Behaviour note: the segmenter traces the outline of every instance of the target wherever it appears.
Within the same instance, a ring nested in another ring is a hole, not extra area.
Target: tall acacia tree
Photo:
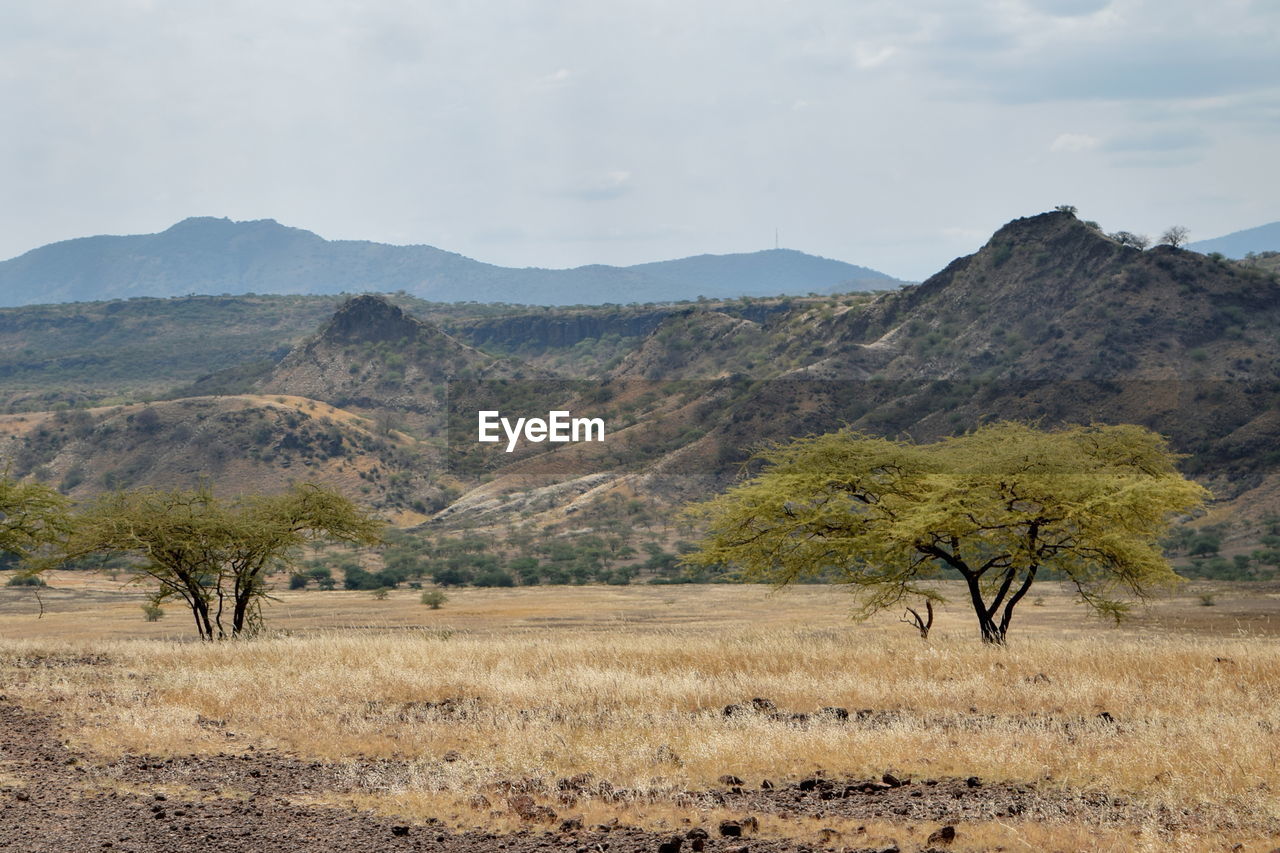
[[[1162,436],[1134,425],[1073,427],[1050,431],[1004,421],[931,444],[900,442],[844,431],[774,445],[757,455],[765,466],[759,474],[711,500],[689,508],[690,515],[708,524],[708,535],[685,561],[693,565],[738,567],[745,579],[787,584],[805,577],[830,576],[857,588],[863,618],[914,595],[941,600],[927,581],[952,573],[964,580],[985,643],[1004,644],[1015,608],[1044,569],[1061,570],[1083,603],[1118,620],[1131,606],[1129,600],[1146,598],[1152,590],[1179,581],[1156,542],[1173,515],[1192,512],[1209,496],[1203,487],[1181,476]]]
[[[209,640],[243,636],[260,622],[260,603],[267,594],[266,577],[272,570],[289,567],[298,548],[312,538],[371,545],[379,542],[382,524],[336,491],[305,483],[278,495],[249,495],[228,503],[220,502],[206,489],[187,491],[123,491],[102,496],[76,516],[73,529],[61,544],[60,561],[78,560],[94,553],[111,552],[134,556],[139,578],[158,581],[157,602],[170,597],[181,598],[191,610],[200,638]]]

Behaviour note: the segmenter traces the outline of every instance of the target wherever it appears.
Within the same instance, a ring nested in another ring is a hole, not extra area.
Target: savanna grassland
[[[678,833],[687,849],[957,850],[1270,850],[1280,845],[1280,589],[1225,584],[1184,589],[1117,629],[1088,618],[1058,588],[1044,584],[1018,612],[1007,649],[982,646],[961,598],[952,594],[927,643],[890,613],[857,625],[840,590],[812,585],[776,594],[757,586],[558,587],[455,591],[438,611],[420,604],[416,592],[280,592],[268,612],[268,635],[247,641],[200,645],[176,610],[157,623],[142,621],[142,594],[85,573],[54,573],[41,616],[29,589],[0,593],[0,663],[6,717],[0,789],[30,797],[0,812],[3,822],[48,801],[46,823],[86,802],[108,811],[137,807],[138,822],[105,820],[83,848],[179,849],[188,836],[215,850],[241,826],[280,849],[507,849],[656,850]],[[326,827],[311,846],[289,847],[292,827]],[[15,732],[46,738],[41,759],[27,756]],[[322,834],[355,823],[346,847]]]

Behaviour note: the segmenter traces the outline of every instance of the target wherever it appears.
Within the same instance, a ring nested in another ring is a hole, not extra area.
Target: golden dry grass
[[[162,623],[143,623],[137,601],[109,588],[69,590],[41,620],[6,605],[1,616],[0,670],[10,698],[58,713],[70,740],[107,757],[127,751],[177,755],[241,749],[250,744],[346,765],[367,805],[426,815],[452,807],[461,824],[478,819],[457,804],[505,779],[553,780],[584,771],[657,800],[588,804],[598,813],[631,808],[631,819],[657,827],[691,809],[662,799],[682,791],[714,789],[721,774],[784,782],[821,770],[830,776],[872,776],[890,770],[918,777],[967,777],[1037,783],[1046,790],[1103,791],[1150,809],[1187,810],[1180,829],[1192,850],[1232,825],[1236,837],[1262,842],[1280,823],[1280,644],[1267,634],[1276,599],[1262,591],[1220,593],[1217,608],[1198,607],[1188,595],[1153,610],[1141,625],[1116,630],[1087,619],[1062,593],[1046,590],[1044,606],[1023,606],[1006,649],[982,647],[959,603],[948,607],[927,644],[889,615],[853,625],[838,591],[812,586],[775,596],[756,586],[485,589],[454,592],[442,611],[430,611],[406,590],[378,602],[365,593],[284,592],[268,618],[276,634],[247,642],[200,645],[174,609]],[[760,715],[724,717],[723,706],[765,696],[786,712],[811,712],[826,705],[879,711],[875,725],[817,721],[799,726]],[[1103,850],[1175,843],[1178,836],[1139,823],[1133,827],[1058,826],[1056,838],[1091,832]],[[983,839],[1031,846],[1043,827],[992,822]],[[23,667],[20,661],[62,655],[67,666]],[[87,652],[107,654],[107,664],[76,663]],[[454,698],[461,712],[425,705]],[[808,833],[802,822],[769,831]],[[1197,626],[1198,636],[1161,626]],[[441,761],[453,749],[462,759]]]

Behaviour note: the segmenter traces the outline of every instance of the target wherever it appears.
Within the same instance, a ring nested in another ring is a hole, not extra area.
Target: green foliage
[[[500,569],[488,569],[476,575],[473,582],[475,586],[482,587],[511,587],[515,586],[515,580],[509,573]]]
[[[0,476],[0,555],[6,563],[31,559],[40,550],[66,536],[70,529],[67,499],[54,490],[40,483],[20,482]],[[10,578],[8,585],[43,585],[43,581],[30,575],[20,574]]]
[[[141,607],[146,622],[158,622],[164,615],[164,610],[157,602],[145,602]]]
[[[354,565],[350,565],[343,568],[344,578],[343,583],[344,589],[353,590],[375,591],[379,589],[398,587],[404,578],[393,571],[385,570],[373,573]]]
[[[268,595],[266,577],[273,570],[293,567],[293,556],[306,541],[319,538],[363,544],[377,544],[382,525],[337,492],[306,483],[277,495],[247,495],[225,504],[207,490],[118,492],[101,497],[76,516],[71,531],[60,544],[60,554],[46,564],[74,561],[99,552],[127,553],[139,561],[130,568],[140,578],[159,582],[156,604],[171,596],[183,600],[191,610],[202,640],[243,636],[261,624],[261,600]]]
[[[1215,532],[1203,532],[1192,539],[1188,547],[1188,554],[1194,557],[1219,553],[1221,543],[1221,535]]]
[[[420,602],[432,609],[440,609],[443,604],[448,601],[448,597],[442,590],[436,589],[432,589],[423,591],[420,597]]]
[[[1198,509],[1208,493],[1178,473],[1163,437],[1138,426],[1094,426],[1045,431],[1017,423],[996,423],[938,443],[918,445],[843,431],[774,446],[758,454],[766,469],[718,498],[690,508],[691,515],[710,524],[701,548],[684,559],[694,567],[735,566],[745,579],[765,579],[781,585],[830,574],[857,589],[864,617],[912,596],[940,599],[927,581],[952,571],[964,578],[985,641],[1003,644],[1014,608],[1043,569],[1058,570],[1074,587],[1079,599],[1103,615],[1119,618],[1130,608],[1125,598],[1140,598],[1179,579],[1160,552],[1157,541],[1172,515]]]
[[[332,569],[324,565],[311,564],[306,568],[305,577],[310,580],[314,580],[321,589],[332,589],[334,584]]]
[[[445,587],[452,586],[462,586],[470,583],[474,577],[473,573],[462,568],[450,567],[446,567],[436,571],[433,575],[433,580],[437,585]]]

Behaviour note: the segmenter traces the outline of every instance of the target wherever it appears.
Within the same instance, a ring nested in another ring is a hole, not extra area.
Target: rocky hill
[[[1017,219],[997,231],[986,245],[920,284],[891,292],[794,299],[711,301],[659,308],[517,309],[419,317],[380,297],[353,298],[282,358],[237,375],[245,394],[213,397],[217,374],[187,391],[197,400],[175,399],[150,407],[161,426],[138,435],[128,407],[61,415],[16,415],[7,450],[17,469],[83,495],[117,482],[166,484],[203,472],[231,488],[251,481],[280,484],[297,475],[343,477],[360,499],[436,526],[588,530],[637,518],[669,518],[674,505],[726,485],[759,442],[830,430],[847,424],[877,434],[928,439],[959,432],[996,417],[1045,422],[1138,422],[1169,435],[1189,471],[1210,485],[1221,499],[1215,513],[1251,524],[1280,505],[1280,280],[1269,270],[1166,247],[1143,251],[1121,244],[1066,212]],[[561,408],[606,421],[608,441],[579,444],[523,443],[513,452],[475,442],[476,409],[492,407],[530,416]],[[182,443],[217,427],[194,451]],[[206,448],[220,448],[223,460],[206,457]],[[253,417],[253,431],[234,425]]]
[[[416,319],[381,297],[363,294],[346,301],[315,336],[301,343],[253,385],[256,392],[264,394],[291,394],[318,400],[379,419],[382,423],[408,429],[425,438],[442,438],[445,408],[450,382],[543,378],[546,373],[511,360],[497,358],[455,339],[433,323]]]
[[[8,462],[11,475],[44,480],[74,498],[86,498],[105,491],[134,487],[187,488],[210,485],[223,494],[279,491],[295,480],[329,484],[403,523],[415,523],[447,505],[451,486],[431,475],[431,465],[423,465],[424,449],[416,439],[354,414],[311,399],[291,396],[236,395],[37,413],[0,415],[0,453]]]
[[[498,267],[430,246],[399,246],[351,240],[328,241],[309,231],[285,226],[269,219],[245,222],[195,216],[157,234],[87,237],[50,244],[0,263],[0,306],[119,298],[260,293],[285,294],[323,294],[402,291],[422,299],[556,305],[678,301],[700,297],[715,298],[890,288],[903,282],[867,268],[784,249],[723,256],[708,255],[627,267],[595,265],[563,270]]]
[[[1047,422],[1137,422],[1169,434],[1179,450],[1193,455],[1187,465],[1207,478],[1224,497],[1238,497],[1275,480],[1275,458],[1265,448],[1279,446],[1280,341],[1272,331],[1280,321],[1280,285],[1274,276],[1183,250],[1160,247],[1145,252],[1121,245],[1066,213],[1051,213],[1012,222],[997,232],[978,253],[958,260],[919,286],[883,296],[861,311],[847,311],[816,325],[812,333],[830,353],[790,372],[790,376],[818,379],[808,408],[832,413],[870,431],[930,439],[993,418],[1041,419]],[[791,342],[788,350],[812,344]]]
[[[995,418],[1035,419],[1044,423],[1137,422],[1168,434],[1179,451],[1190,455],[1185,464],[1241,512],[1255,518],[1279,508],[1280,342],[1272,330],[1280,324],[1280,284],[1274,275],[1167,246],[1144,252],[1118,243],[1069,214],[1056,212],[1010,222],[976,254],[960,259],[919,286],[884,295],[805,304],[759,323],[706,307],[669,315],[606,376],[612,393],[608,405],[584,408],[619,418],[618,400],[657,398],[631,429],[649,436],[644,478],[660,492],[656,472],[697,474],[695,489],[724,481],[751,446],[763,441],[830,430],[846,424],[879,434],[931,439]],[[690,393],[699,398],[696,417],[681,421],[675,414]],[[673,447],[660,437],[671,433],[674,417],[684,441]]]

